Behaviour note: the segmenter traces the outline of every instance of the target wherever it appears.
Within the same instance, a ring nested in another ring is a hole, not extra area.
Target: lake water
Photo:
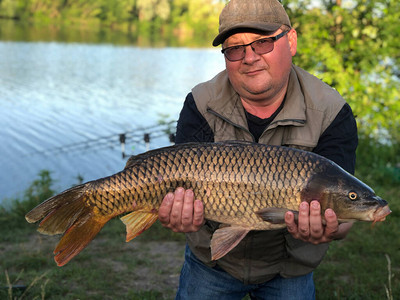
[[[7,199],[21,196],[23,192],[37,176],[40,170],[47,169],[56,181],[54,188],[60,191],[78,182],[77,175],[82,176],[84,181],[106,176],[122,170],[127,159],[122,159],[119,138],[120,133],[128,132],[126,151],[130,154],[138,154],[148,149],[169,145],[169,140],[164,127],[154,127],[160,120],[173,121],[177,119],[186,95],[195,84],[209,79],[224,68],[224,61],[219,49],[160,48],[144,48],[106,44],[63,43],[57,42],[14,42],[0,41],[0,202],[6,203]],[[150,142],[147,149],[142,137],[144,133],[150,133]]]

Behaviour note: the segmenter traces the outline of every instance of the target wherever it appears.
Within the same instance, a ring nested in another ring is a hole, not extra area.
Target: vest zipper
[[[282,119],[284,120],[280,120],[272,121],[267,128],[271,127],[271,125],[273,125],[277,124],[278,127],[279,125],[279,123],[285,123],[290,122],[297,123],[303,125],[307,122],[305,120],[297,119]]]
[[[239,129],[243,130],[249,134],[252,138],[253,142],[256,142],[255,138],[250,131],[246,128],[235,123],[228,119],[216,112],[209,108],[207,108],[207,112],[208,112],[214,115],[228,123],[233,126]]]
[[[304,125],[306,122],[304,120],[294,119],[286,119],[282,120],[272,121],[265,129],[261,135],[260,134],[259,141],[264,135],[265,134],[270,130],[274,129],[282,124],[283,123],[288,123],[288,122],[292,123],[296,123],[302,125]],[[281,125],[282,126],[288,126],[286,125]],[[296,126],[298,125],[293,125]]]

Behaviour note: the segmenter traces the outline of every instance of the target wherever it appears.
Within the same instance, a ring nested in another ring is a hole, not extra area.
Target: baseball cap
[[[269,32],[273,32],[279,29],[283,25],[291,26],[289,18],[281,3],[277,0],[231,0],[223,9],[219,17],[219,33],[213,41],[213,46],[217,46],[221,44],[231,35],[236,32],[239,32],[244,29],[259,30]]]

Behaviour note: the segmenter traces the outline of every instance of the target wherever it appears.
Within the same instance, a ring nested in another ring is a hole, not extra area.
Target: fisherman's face
[[[229,61],[225,56],[226,67],[230,81],[233,87],[242,99],[253,102],[265,101],[265,103],[272,102],[280,96],[284,97],[287,87],[289,75],[292,63],[292,56],[295,55],[297,47],[297,35],[295,30],[291,29],[286,35],[274,42],[274,49],[268,53],[259,55],[252,50],[251,46],[245,47],[245,55],[243,59],[236,61]],[[234,34],[227,38],[223,44],[223,49],[231,46],[248,44],[259,39],[278,35],[283,30],[279,29],[274,33],[269,35],[247,32]]]

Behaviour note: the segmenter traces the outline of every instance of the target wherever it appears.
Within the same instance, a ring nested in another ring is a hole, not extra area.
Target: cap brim
[[[245,23],[240,23],[230,27],[226,29],[219,33],[213,41],[212,45],[217,46],[221,44],[230,36],[236,33],[243,32],[251,31],[255,31],[260,32],[258,31],[267,32],[274,32],[279,29],[282,25],[283,24],[269,23],[270,24],[262,23],[251,23],[247,22]]]

